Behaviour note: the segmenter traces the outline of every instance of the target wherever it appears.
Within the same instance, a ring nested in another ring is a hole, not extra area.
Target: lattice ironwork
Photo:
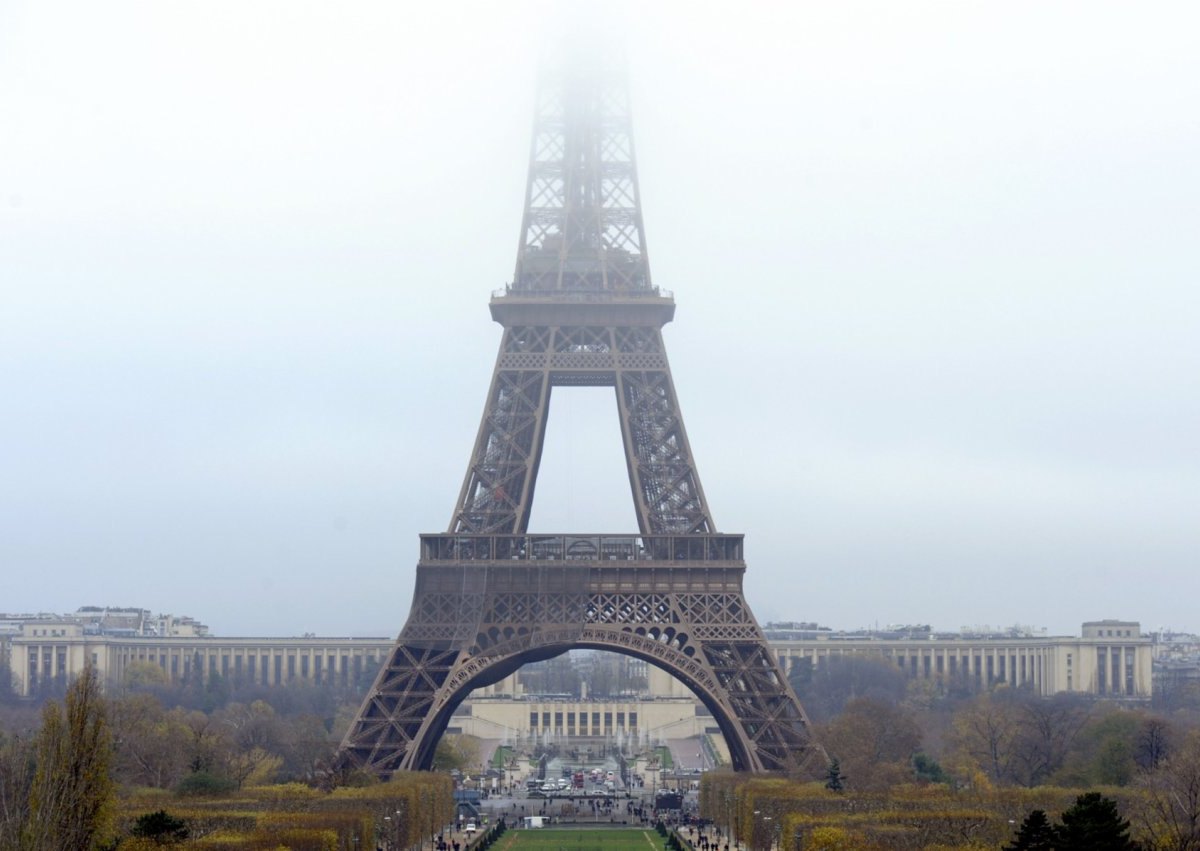
[[[524,218],[513,286],[518,292],[647,292],[651,290],[640,206],[627,89],[620,69],[593,64],[589,67],[564,67],[544,74],[539,87],[531,149]]]
[[[822,768],[824,755],[810,740],[807,719],[788,687],[740,590],[744,563],[716,567],[702,561],[677,561],[675,567],[613,567],[596,554],[579,562],[524,560],[428,558],[418,565],[417,591],[408,621],[371,694],[343,743],[343,754],[350,763],[384,775],[399,769],[425,768],[453,710],[471,689],[497,681],[525,663],[581,647],[608,650],[639,657],[668,671],[691,687],[712,713],[728,743],[735,769],[808,772]],[[459,596],[441,589],[469,588],[472,592]],[[730,589],[718,594],[705,590],[716,587]],[[687,542],[691,536],[676,536],[674,542]]]
[[[811,739],[808,723],[744,598],[742,537],[716,533],[691,453],[660,330],[674,315],[674,298],[650,286],[626,94],[620,77],[563,72],[543,84],[538,103],[515,282],[491,301],[491,313],[504,329],[477,439],[447,534],[423,535],[413,607],[394,649],[342,744],[343,763],[387,776],[395,770],[427,768],[451,714],[472,688],[496,682],[524,664],[577,648],[611,650],[643,658],[678,677],[708,706],[725,737],[736,769],[806,771],[823,768],[823,753]],[[614,391],[640,535],[534,535],[527,532],[552,391],[555,386],[601,386]]]

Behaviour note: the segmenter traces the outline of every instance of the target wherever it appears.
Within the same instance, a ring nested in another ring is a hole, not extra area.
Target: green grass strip
[[[666,843],[655,831],[647,829],[607,829],[595,830],[549,827],[542,829],[520,829],[507,831],[495,845],[496,851],[663,851]]]

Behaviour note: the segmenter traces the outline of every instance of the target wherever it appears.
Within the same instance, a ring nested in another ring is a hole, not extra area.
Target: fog
[[[1200,157],[1200,15],[1193,3],[613,4],[590,22],[623,41],[629,64],[641,192],[653,282],[674,292],[679,310],[664,333],[684,419],[717,528],[747,534],[747,596],[759,620],[810,620],[838,628],[891,623],[1034,625],[1073,635],[1083,620],[1112,617],[1193,630],[1200,549]],[[512,276],[521,217],[538,55],[595,6],[530,2],[446,4],[7,1],[0,19],[0,611],[69,611],[83,604],[136,606],[199,617],[221,635],[396,634],[413,592],[418,534],[447,528],[475,436],[501,332],[488,318],[487,297]],[[619,532],[635,528],[612,391],[555,390],[531,530]]]

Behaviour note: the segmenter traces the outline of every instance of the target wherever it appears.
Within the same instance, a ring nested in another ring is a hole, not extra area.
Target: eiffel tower
[[[522,228],[513,282],[491,298],[489,311],[504,331],[474,449],[448,532],[421,535],[416,590],[407,622],[341,745],[340,764],[388,777],[394,771],[428,769],[451,714],[472,689],[497,682],[524,665],[580,648],[614,651],[647,660],[686,684],[710,710],[728,744],[734,769],[746,771],[812,771],[823,753],[810,737],[808,720],[771,652],[743,594],[743,535],[717,532],[695,468],[660,330],[674,315],[673,295],[651,284],[639,197],[627,91],[622,70],[566,68],[544,74],[539,84]],[[553,388],[565,386],[614,388],[638,528],[637,534],[534,534],[527,531]]]

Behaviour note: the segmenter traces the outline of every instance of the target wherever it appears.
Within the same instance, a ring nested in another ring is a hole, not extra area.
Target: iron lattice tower
[[[513,282],[490,300],[491,316],[504,330],[480,427],[448,533],[422,535],[416,587],[409,618],[342,744],[341,763],[386,776],[397,770],[427,768],[453,711],[473,688],[497,682],[523,665],[577,648],[611,650],[646,659],[684,681],[713,712],[738,770],[809,770],[820,749],[810,738],[809,725],[743,596],[743,536],[717,533],[697,475],[660,331],[675,313],[673,296],[651,284],[640,203],[627,92],[623,76],[609,69],[575,68],[542,77],[537,100],[523,221]],[[527,531],[553,387],[562,386],[614,387],[628,473],[639,526],[639,534],[531,534]]]

